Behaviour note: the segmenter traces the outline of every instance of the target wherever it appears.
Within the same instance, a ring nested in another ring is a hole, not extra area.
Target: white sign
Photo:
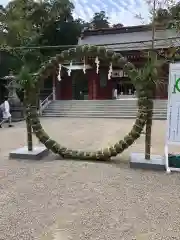
[[[169,167],[168,154],[168,145],[180,145],[180,63],[172,63],[171,65],[170,63],[169,74],[169,80],[168,95],[167,114],[167,124],[166,141],[165,150],[166,166],[167,172],[174,171],[180,171],[180,169],[172,168]]]
[[[169,79],[168,98],[168,103],[167,108],[168,106],[167,113],[167,127],[168,125],[167,132],[167,142],[170,144],[176,144],[176,143],[180,145],[180,88],[180,62],[179,64],[175,63],[177,64],[170,64]]]

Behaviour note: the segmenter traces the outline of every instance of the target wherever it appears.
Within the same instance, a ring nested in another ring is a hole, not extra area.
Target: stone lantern
[[[3,79],[6,80],[6,88],[8,91],[8,100],[11,108],[12,120],[15,121],[19,121],[23,119],[24,119],[24,115],[23,102],[22,104],[17,94],[17,90],[20,86],[18,84],[16,80],[16,78],[11,71],[9,75],[4,77]]]

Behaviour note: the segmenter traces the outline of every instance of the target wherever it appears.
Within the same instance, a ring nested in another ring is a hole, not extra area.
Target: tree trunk
[[[146,127],[145,134],[146,132],[145,139],[145,158],[146,160],[150,160],[151,156],[151,139],[152,125],[153,109],[154,105],[152,100],[150,100],[148,105],[147,108],[148,112],[147,116]],[[156,0],[153,0],[153,13],[152,30],[152,51],[154,48],[155,32],[155,23],[156,7]],[[152,59],[151,60],[152,62]]]
[[[33,151],[33,144],[32,135],[32,131],[31,122],[28,116],[26,116],[26,122],[27,136],[27,141],[28,151]]]
[[[147,108],[148,113],[147,114],[146,128],[145,133],[146,131],[145,140],[145,158],[146,160],[150,160],[151,156],[151,139],[152,125],[153,109],[153,101],[151,101],[153,100],[149,101],[149,104]]]
[[[26,92],[25,90],[24,97],[24,103],[26,111],[26,123],[27,137],[27,141],[28,151],[33,151],[33,143],[32,132],[32,128],[30,119],[29,114],[29,104],[28,97],[26,93]]]

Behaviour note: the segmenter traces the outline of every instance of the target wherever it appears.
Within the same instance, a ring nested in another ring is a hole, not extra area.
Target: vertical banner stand
[[[164,151],[166,168],[167,173],[171,173],[169,172],[174,171],[180,172],[180,168],[176,168],[172,167],[169,166],[169,146],[175,145],[180,146],[180,62],[178,63],[171,63],[169,69],[169,79],[168,94],[167,115],[167,116],[166,139]]]

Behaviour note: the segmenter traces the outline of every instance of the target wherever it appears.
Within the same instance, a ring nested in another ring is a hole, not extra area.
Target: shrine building
[[[93,100],[100,99],[98,100],[113,99],[113,90],[117,89],[117,99],[132,98],[135,96],[135,90],[133,85],[128,77],[119,66],[112,66],[112,73],[111,78],[108,78],[109,64],[100,59],[99,60],[99,73],[97,74],[95,61],[97,59],[89,57],[86,61],[86,74],[84,68],[83,60],[79,62],[73,62],[70,64],[63,64],[62,67],[61,79],[58,80],[57,75],[54,79],[53,84],[53,100]],[[146,60],[144,53],[151,49],[152,41],[152,31],[150,26],[146,25],[141,25],[139,26],[124,27],[118,28],[114,28],[91,30],[84,30],[79,40],[78,45],[83,45],[87,44],[101,46],[105,46],[105,47],[123,55],[138,68],[142,68]],[[155,49],[161,53],[165,52],[172,43],[176,46],[180,46],[176,38],[177,34],[175,30],[163,29],[158,28],[155,33]],[[163,67],[161,75],[159,77],[162,83],[164,84],[156,86],[156,90],[154,94],[154,98],[159,99],[167,99],[168,93],[167,94],[168,84],[168,75],[169,67],[168,64]]]

